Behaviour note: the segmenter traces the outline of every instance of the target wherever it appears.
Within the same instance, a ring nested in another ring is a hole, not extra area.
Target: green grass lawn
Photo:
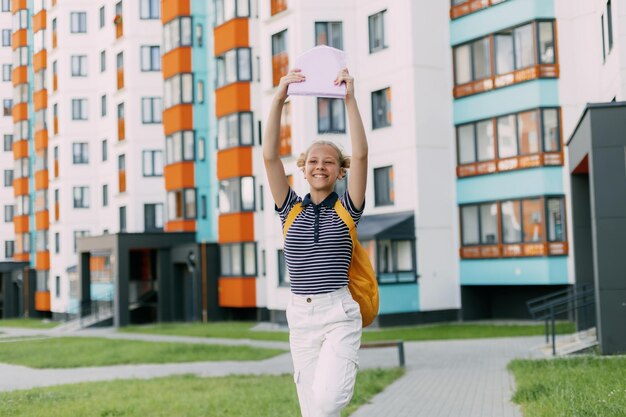
[[[153,364],[227,360],[240,361],[250,361],[266,359],[285,352],[277,349],[265,349],[241,346],[207,345],[197,344],[116,340],[100,338],[64,337],[62,338],[49,338],[41,340],[30,340],[8,343],[0,343],[0,362],[37,368],[67,368],[91,366],[104,366],[124,364]]]
[[[201,417],[287,417],[300,415],[292,375],[277,376],[237,376],[214,378],[202,378],[194,376],[181,376],[143,380],[125,380],[67,385],[4,393],[0,393],[0,416],[51,417],[80,416],[85,417],[110,417],[114,416],[135,417],[168,417],[172,416]],[[366,370],[359,373],[352,403],[341,416],[347,416],[404,373],[399,369],[384,370]]]
[[[524,417],[626,417],[626,356],[604,357],[584,356],[559,359],[535,360],[514,360],[508,366],[515,376],[517,389],[512,400],[522,406]]]
[[[59,323],[58,322],[46,321],[38,319],[0,319],[0,327],[16,327],[20,328],[43,329],[48,329],[56,327]]]
[[[522,325],[454,323],[406,327],[398,327],[370,330],[363,332],[363,341],[395,340],[400,339],[407,341],[460,339],[506,337],[519,336],[544,335],[545,328],[543,324]],[[249,322],[221,322],[219,323],[168,323],[146,326],[129,326],[120,330],[124,332],[205,337],[228,338],[243,338],[261,340],[288,341],[288,332],[272,331],[254,331],[250,329],[257,323]],[[573,323],[557,323],[557,334],[567,334],[575,332],[575,327]]]

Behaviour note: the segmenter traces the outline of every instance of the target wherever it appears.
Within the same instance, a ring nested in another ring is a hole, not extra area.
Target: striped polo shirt
[[[295,294],[304,295],[326,293],[342,288],[348,284],[348,270],[350,265],[352,253],[352,243],[348,228],[333,208],[339,196],[334,191],[318,205],[312,202],[308,193],[302,200],[291,188],[281,208],[276,207],[283,226],[292,207],[302,201],[303,209],[290,227],[284,242],[284,254],[291,282],[291,291]],[[348,191],[339,199],[357,224],[364,210],[357,211],[349,196]]]

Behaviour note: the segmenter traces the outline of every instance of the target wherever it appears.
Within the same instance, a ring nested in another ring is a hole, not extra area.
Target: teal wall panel
[[[489,259],[471,260],[460,260],[461,285],[547,285],[568,284],[567,256],[559,257]]]
[[[380,303],[379,314],[385,314],[402,313],[415,312],[419,311],[419,286],[415,283],[410,284],[405,284],[383,285],[379,286],[380,298]]]

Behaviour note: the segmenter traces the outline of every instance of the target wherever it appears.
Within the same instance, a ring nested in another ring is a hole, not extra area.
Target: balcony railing
[[[530,257],[553,256],[568,255],[568,242],[533,242],[531,243],[502,244],[467,246],[461,247],[460,252],[461,258],[466,259],[502,258],[519,257]]]
[[[469,14],[496,4],[501,3],[506,0],[467,0],[466,2],[459,4],[451,6],[450,13],[450,18],[453,19]]]
[[[545,153],[529,155],[523,155],[507,158],[465,164],[457,166],[457,177],[463,177],[490,174],[498,172],[504,172],[514,170],[544,166],[563,166],[563,152],[551,152]]]
[[[287,10],[287,0],[271,0],[271,16],[275,16],[274,15],[283,11]]]

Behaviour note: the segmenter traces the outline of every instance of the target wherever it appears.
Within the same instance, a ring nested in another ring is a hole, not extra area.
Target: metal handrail
[[[582,309],[583,319],[580,321],[586,325],[591,324],[585,328],[592,327],[595,322],[595,317],[588,321],[584,308],[591,306],[595,304],[595,291],[592,284],[578,284],[564,290],[558,291],[544,296],[531,299],[527,301],[527,307],[530,314],[535,320],[541,320],[545,321],[546,338],[546,343],[550,342],[550,332],[551,334],[552,354],[556,356],[556,332],[555,325],[556,317],[563,314]]]

